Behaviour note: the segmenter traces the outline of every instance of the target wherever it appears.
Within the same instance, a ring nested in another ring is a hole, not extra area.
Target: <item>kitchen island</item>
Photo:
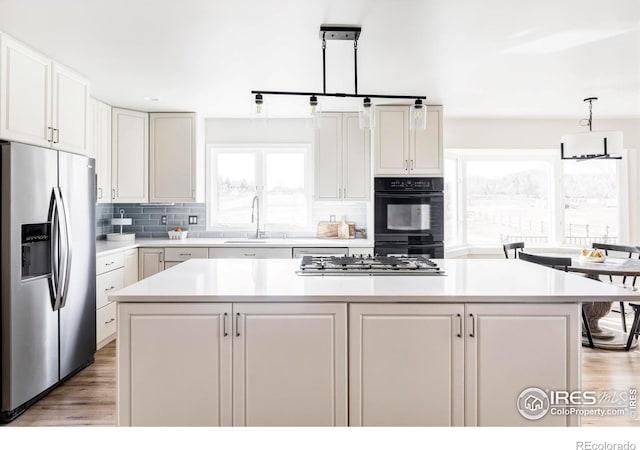
[[[110,299],[117,302],[118,425],[350,426],[369,425],[465,426],[518,425],[566,426],[579,424],[578,417],[546,415],[538,420],[526,420],[517,409],[518,396],[526,388],[569,390],[580,389],[581,302],[636,297],[635,293],[578,276],[516,260],[436,260],[447,276],[300,276],[295,273],[300,260],[219,260],[192,259],[116,292]]]

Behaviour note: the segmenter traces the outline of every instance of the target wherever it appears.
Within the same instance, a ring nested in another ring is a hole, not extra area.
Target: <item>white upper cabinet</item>
[[[376,125],[374,138],[375,176],[410,175],[430,175],[441,176],[443,172],[442,115],[442,106],[427,105],[427,125],[425,130],[409,130],[409,113],[411,106],[376,106]]]
[[[0,35],[1,52],[0,57],[0,98],[1,102],[0,111],[0,137],[7,139],[43,146],[50,146],[52,142],[53,128],[51,124],[51,96],[52,60],[34,51],[15,40],[5,35]]]
[[[98,203],[110,203],[112,198],[111,183],[111,137],[112,132],[111,128],[112,114],[110,106],[95,99],[91,99],[91,103],[92,133],[93,154],[96,161],[97,193],[97,199]]]
[[[404,175],[408,173],[409,155],[409,109],[405,106],[378,106],[375,110],[374,146],[375,162],[375,175]]]
[[[147,113],[112,107],[112,170],[111,197],[114,202],[123,203],[148,203],[148,198],[149,124],[149,117]]]
[[[322,117],[322,124],[316,135],[315,196],[317,200],[368,200],[370,189],[369,171],[370,151],[370,136],[368,131],[359,129],[358,113],[325,113]]]
[[[5,35],[0,35],[0,138],[60,149],[81,154],[87,154],[89,143],[87,128],[89,85],[88,81],[76,73]]]
[[[343,113],[342,118],[342,135],[343,139],[342,154],[342,175],[343,199],[348,200],[368,200],[370,196],[370,132],[367,130],[361,130],[359,126],[359,118],[358,113]]]
[[[196,113],[150,113],[150,189],[149,202],[194,202],[196,194],[195,164],[196,154]]]
[[[87,128],[87,122],[89,99],[89,85],[88,81],[69,69],[57,63],[53,63],[53,109],[53,115],[52,119],[54,134],[53,147],[59,149],[82,154],[86,154],[89,147]]]
[[[316,139],[315,178],[316,185],[315,194],[317,200],[336,200],[341,198],[342,191],[341,168],[342,126],[341,113],[323,113],[321,120],[321,126],[317,132]]]

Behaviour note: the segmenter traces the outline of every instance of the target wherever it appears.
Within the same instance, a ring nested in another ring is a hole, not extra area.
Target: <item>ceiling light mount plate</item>
[[[357,26],[341,25],[320,25],[320,39],[329,40],[343,40],[358,41],[361,31],[361,27]]]

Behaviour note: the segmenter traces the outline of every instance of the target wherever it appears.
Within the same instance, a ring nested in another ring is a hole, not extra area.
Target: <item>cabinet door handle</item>
[[[104,291],[109,291],[115,289],[115,286],[110,286],[109,288],[105,288]]]
[[[115,318],[111,318],[109,321],[105,322],[105,325],[109,324],[115,321]]]
[[[54,128],[53,130],[55,133],[55,137],[53,143],[59,143],[59,129]]]
[[[112,189],[112,199],[115,199],[116,197],[116,190],[114,189]]]
[[[457,337],[461,338],[462,336],[462,316],[461,314],[457,314],[458,319],[459,323],[459,330],[457,336]]]
[[[237,313],[236,316],[236,337],[239,337],[240,335],[239,323],[240,317],[240,313]]]
[[[343,198],[346,199],[347,197],[347,189],[345,188],[343,188]]]
[[[410,169],[413,170],[414,170],[414,161],[412,158],[410,161]]]
[[[223,318],[223,335],[224,337],[228,336],[227,327],[227,317],[228,315],[225,311]]]
[[[98,190],[99,194],[98,198],[101,199],[103,198],[103,191],[101,187],[99,187]]]
[[[244,253],[244,256],[247,257],[254,257],[257,255],[254,253]]]
[[[470,333],[469,336],[470,337],[475,337],[475,318],[473,314],[469,314],[469,316],[471,319],[472,328]]]
[[[53,128],[51,127],[47,127],[47,142],[53,142]],[[52,137],[49,137],[50,136]]]
[[[191,253],[180,253],[180,256],[191,256]]]

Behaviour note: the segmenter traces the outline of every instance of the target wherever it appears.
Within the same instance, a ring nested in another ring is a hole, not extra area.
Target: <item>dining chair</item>
[[[572,259],[569,257],[554,257],[537,255],[521,252],[517,254],[521,260],[541,265],[556,269],[561,269],[567,272],[569,267],[572,263]],[[593,339],[586,315],[583,304],[582,311],[582,318],[584,327],[590,348],[594,348]]]
[[[633,338],[637,335],[640,336],[640,303],[629,302],[630,306],[634,309],[634,319],[630,330],[628,339],[625,348],[625,350],[629,351],[633,342]]]
[[[514,253],[514,259],[517,259],[518,251],[518,249],[523,250],[525,245],[524,242],[513,242],[515,243],[511,243],[503,244],[503,249],[505,256],[505,258],[509,259],[509,256],[508,251],[513,249]]]
[[[628,254],[627,258],[631,258],[637,254],[640,259],[640,248],[632,246],[618,245],[614,244],[600,243],[593,242],[592,247],[596,249],[604,250],[606,256],[609,256],[609,251],[613,251]],[[623,328],[623,332],[627,332],[626,316],[625,311],[625,306],[623,301],[620,301],[620,310]],[[635,287],[637,277],[633,277],[632,283],[631,287]],[[625,276],[622,280],[622,285],[626,285],[627,277]],[[610,283],[613,283],[613,277],[609,276]]]

